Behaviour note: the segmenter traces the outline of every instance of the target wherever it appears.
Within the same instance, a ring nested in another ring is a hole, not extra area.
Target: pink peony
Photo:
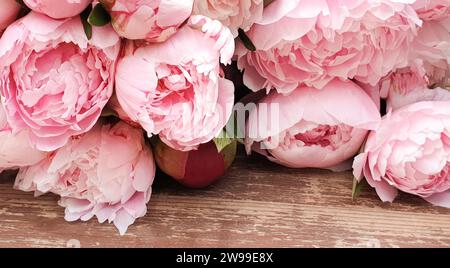
[[[70,221],[81,220],[86,221],[96,216],[100,223],[107,221],[113,222],[123,236],[129,225],[133,224],[136,218],[142,217],[146,214],[148,201],[151,195],[151,188],[155,174],[155,165],[151,150],[145,143],[142,131],[132,127],[122,122],[112,125],[98,125],[91,131],[79,137],[73,137],[67,145],[59,149],[39,163],[30,167],[21,169],[17,177],[15,187],[24,191],[35,191],[37,195],[50,192],[61,196],[60,205],[65,207],[65,220]]]
[[[264,4],[264,0],[195,0],[194,3],[193,14],[203,15],[220,21],[231,30],[234,37],[237,37],[239,27],[245,31],[248,31],[255,21],[261,20]]]
[[[445,18],[450,16],[450,0],[416,0],[412,5],[412,6],[416,11],[421,19],[424,20],[433,20]]]
[[[17,168],[31,165],[35,164],[46,157],[46,153],[33,149],[30,144],[28,136],[26,130],[16,134],[14,134],[11,132],[8,124],[6,119],[6,115],[3,108],[3,106],[0,102],[0,173],[6,169],[13,169]]]
[[[239,68],[244,70],[244,83],[254,91],[264,89],[269,90],[275,88],[279,93],[287,94],[302,85],[321,88],[335,77],[345,80],[351,78],[373,85],[377,84],[380,79],[394,69],[407,66],[409,47],[416,33],[416,27],[422,23],[410,5],[396,1],[384,0],[376,1],[358,0],[354,1],[298,0],[276,0],[264,9],[263,18],[252,26],[247,34],[256,47],[256,51],[250,53],[241,43],[237,50]]]
[[[394,71],[380,81],[379,85],[381,97],[386,98],[388,102],[388,109],[397,109],[403,106],[417,102],[423,101],[450,100],[450,93],[446,90],[438,87],[445,87],[449,84],[450,72],[450,18],[444,18],[425,22],[418,32],[417,36],[414,40],[410,57],[410,63],[408,67],[398,69]]]
[[[379,84],[380,93],[381,97],[387,99],[388,110],[392,109],[395,110],[401,107],[417,102],[428,100],[428,101],[435,100],[450,100],[450,93],[448,90],[440,88],[431,88],[434,84],[428,75],[421,61],[419,59],[409,67],[399,69],[382,79]]]
[[[64,145],[71,136],[81,134],[91,129],[99,117],[103,108],[112,94],[113,89],[115,62],[120,49],[120,40],[110,26],[98,28],[93,26],[93,38],[89,41],[86,36],[79,18],[60,20],[55,20],[40,14],[32,12],[27,16],[11,25],[5,32],[0,41],[0,92],[4,99],[4,105],[10,127],[15,132],[25,129],[29,129],[31,142],[40,150],[51,151]]]
[[[77,15],[81,13],[93,0],[23,0],[26,5],[31,9],[36,12],[42,13],[50,17],[57,19],[69,18]]]
[[[174,34],[177,30],[189,17],[192,11],[193,0],[101,0],[105,7],[109,10],[114,28],[120,36],[133,40],[142,39],[152,42],[160,42],[164,41]]]
[[[20,10],[20,5],[15,1],[17,0],[2,0],[0,3],[0,35],[5,28],[15,20]]]
[[[123,111],[117,113],[128,115],[128,119],[138,123],[147,131],[149,136],[159,134],[160,138],[168,145],[179,150],[187,150],[194,149],[200,144],[208,142],[217,135],[227,122],[232,110],[234,98],[234,87],[231,81],[221,78],[220,73],[220,63],[230,63],[234,49],[234,40],[229,30],[221,25],[221,23],[202,16],[192,16],[188,24],[183,27],[171,38],[163,43],[150,44],[146,46],[135,49],[130,42],[125,50],[125,56],[118,62],[116,80],[116,95]]]
[[[367,140],[363,153],[356,157],[353,165],[355,177],[360,181],[363,175],[369,184],[375,188],[381,200],[391,202],[395,199],[398,190],[422,197],[433,204],[450,208],[450,101],[431,101],[429,102],[421,102],[406,106],[387,115],[376,130],[371,132]]]
[[[375,129],[380,120],[380,114],[373,100],[359,87],[351,81],[344,82],[339,80],[333,80],[321,90],[305,87],[299,88],[287,96],[272,92],[258,103],[257,108],[251,111],[247,126],[247,137],[246,141],[247,149],[251,148],[266,155],[270,160],[289,167],[298,168],[310,167],[315,168],[332,168],[353,156],[358,152],[369,130]]]
[[[422,61],[427,75],[433,84],[444,86],[449,83],[450,71],[450,16],[440,20],[426,21],[423,25],[413,43],[413,49],[410,56],[413,62],[419,59]]]

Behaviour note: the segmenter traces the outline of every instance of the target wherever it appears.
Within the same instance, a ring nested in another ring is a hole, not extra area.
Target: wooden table
[[[32,194],[12,190],[13,176],[3,174],[0,180],[0,247],[228,247],[446,247],[450,246],[450,210],[433,207],[418,198],[403,195],[393,204],[383,204],[371,189],[366,188],[355,202],[351,198],[352,175],[347,172],[341,173],[313,170],[294,170],[276,166],[260,157],[245,158],[241,156],[223,180],[206,190],[191,190],[183,188],[165,177],[159,175],[150,204],[148,215],[138,220],[124,237],[119,236],[114,226],[107,224],[100,225],[96,221],[68,223],[63,220],[63,209],[57,205],[57,197],[52,195],[34,198]]]

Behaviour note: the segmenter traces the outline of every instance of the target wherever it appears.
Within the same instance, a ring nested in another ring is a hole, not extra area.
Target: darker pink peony
[[[149,44],[143,47],[135,48],[133,43],[129,43],[125,51],[125,56],[119,60],[116,77],[116,95],[121,107],[119,115],[128,115],[124,119],[139,123],[147,132],[149,136],[158,135],[167,144],[175,149],[182,150],[194,149],[199,145],[207,142],[214,138],[226,124],[231,113],[234,99],[234,87],[232,82],[221,77],[220,72],[220,63],[230,63],[234,50],[234,40],[231,32],[219,22],[202,16],[192,16],[189,22],[183,27],[171,38],[163,43]]]
[[[24,130],[29,130],[30,140],[35,147],[44,151],[51,151],[64,145],[71,136],[82,134],[93,127],[110,97],[113,91],[115,64],[120,48],[120,40],[110,26],[100,27],[93,27],[93,34],[92,39],[88,40],[85,34],[79,17],[63,20],[55,20],[40,14],[33,12],[11,25],[5,32],[0,41],[0,89],[9,125],[14,133]]]

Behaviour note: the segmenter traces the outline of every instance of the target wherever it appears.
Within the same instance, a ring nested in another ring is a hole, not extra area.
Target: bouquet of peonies
[[[364,180],[376,190],[381,200],[393,202],[399,190],[422,197],[433,204],[450,208],[450,31],[450,0],[98,0],[3,0],[0,5],[0,170],[19,169],[14,188],[39,194],[52,193],[60,196],[59,205],[65,208],[65,219],[69,221],[96,219],[113,223],[122,235],[137,218],[146,214],[157,167],[185,186],[197,188],[208,186],[224,174],[235,159],[237,143],[243,143],[248,153],[256,152],[279,164],[293,168],[318,168],[338,171],[354,169],[354,195]]]

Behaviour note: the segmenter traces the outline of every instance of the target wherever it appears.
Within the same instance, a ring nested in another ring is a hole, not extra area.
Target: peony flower
[[[391,113],[384,117],[379,127],[370,133],[363,152],[356,157],[353,165],[355,177],[360,181],[363,175],[369,184],[375,188],[382,201],[391,202],[395,199],[398,190],[419,196],[436,205],[450,208],[450,108],[450,101],[428,101],[411,104]]]
[[[116,80],[116,95],[123,111],[117,113],[129,115],[124,119],[137,122],[147,131],[149,136],[158,134],[165,143],[177,150],[191,150],[215,137],[225,125],[231,114],[234,98],[234,87],[232,82],[220,77],[220,63],[230,63],[234,49],[234,40],[229,30],[221,25],[221,23],[202,16],[192,16],[188,24],[183,27],[171,38],[163,43],[151,44],[135,49],[133,44],[129,43],[124,57],[118,62]]]
[[[426,74],[429,78],[432,85],[444,86],[450,82],[450,16],[440,20],[426,21],[423,25],[413,43],[413,49],[410,56],[413,62],[419,60],[421,60],[425,69]]]
[[[263,18],[252,26],[247,35],[255,45],[256,51],[250,52],[240,44],[237,49],[238,67],[244,71],[244,82],[253,92],[264,88],[267,90],[276,89],[279,93],[286,94],[303,85],[310,87],[321,88],[335,77],[342,80],[353,79],[375,86],[380,79],[396,68],[407,66],[410,44],[415,36],[417,28],[422,23],[410,5],[391,0],[371,1],[362,0],[354,1],[296,0],[278,0],[273,2],[264,9]]]
[[[20,10],[20,5],[15,1],[17,0],[2,0],[0,4],[0,36],[2,32],[2,31],[16,19],[18,14]]]
[[[55,19],[59,19],[68,18],[75,16],[81,13],[93,0],[23,0],[24,3],[31,9],[36,12],[44,14]]]
[[[40,161],[46,157],[46,153],[37,150],[31,147],[28,136],[27,132],[23,131],[16,134],[13,134],[10,129],[6,119],[6,115],[3,108],[3,105],[0,104],[0,174],[3,170],[10,169],[14,169],[35,164]]]
[[[177,30],[189,17],[192,11],[193,0],[100,0],[110,13],[112,20],[112,24],[119,35],[131,40],[144,39],[151,42],[160,42],[164,41],[174,34]]]
[[[450,16],[450,0],[416,0],[412,5],[412,6],[416,11],[421,19],[424,20],[433,20],[445,18]]]
[[[450,92],[439,87],[445,88],[449,83],[450,73],[450,18],[444,18],[425,22],[418,32],[417,36],[414,40],[410,57],[410,63],[408,67],[402,68],[395,70],[381,80],[379,86],[381,98],[387,98],[388,108],[394,110],[409,104],[422,101],[427,101],[450,100]]]
[[[114,32],[110,26],[100,27],[93,27],[93,34],[92,39],[88,40],[84,32],[82,24],[78,17],[64,20],[55,20],[40,14],[32,12],[25,17],[11,25],[5,32],[0,41],[0,92],[3,97],[4,106],[10,127],[15,133],[28,128],[31,142],[37,149],[45,151],[52,151],[64,145],[71,136],[82,134],[93,127],[100,115],[103,108],[112,94],[113,89],[115,62],[120,49],[120,39]]]
[[[374,102],[361,88],[351,81],[344,82],[339,80],[333,80],[321,90],[306,87],[299,88],[287,96],[272,92],[261,100],[251,112],[247,124],[246,145],[248,150],[252,149],[265,155],[272,161],[292,168],[334,168],[357,153],[367,135],[369,130],[375,129],[380,120],[380,114]]]
[[[202,15],[218,20],[230,29],[234,37],[238,37],[238,29],[243,29],[244,31],[248,31],[255,21],[261,20],[264,4],[264,0],[195,0],[194,3],[193,14]]]
[[[60,205],[65,207],[65,220],[70,221],[80,220],[86,221],[96,216],[101,224],[106,221],[113,222],[123,236],[129,225],[133,224],[136,218],[143,217],[147,210],[146,205],[151,197],[151,188],[155,174],[155,167],[151,149],[145,145],[142,131],[132,127],[122,122],[113,125],[98,125],[91,131],[79,137],[73,137],[67,145],[59,149],[37,164],[20,170],[15,183],[16,188],[25,191],[34,191],[38,194],[53,193],[61,196]]]
[[[391,109],[395,110],[406,105],[421,101],[442,100],[450,100],[450,93],[448,90],[440,88],[429,88],[434,85],[427,73],[422,61],[418,60],[414,64],[409,67],[399,69],[382,79],[379,84],[380,93],[381,97],[387,99],[387,110]]]

